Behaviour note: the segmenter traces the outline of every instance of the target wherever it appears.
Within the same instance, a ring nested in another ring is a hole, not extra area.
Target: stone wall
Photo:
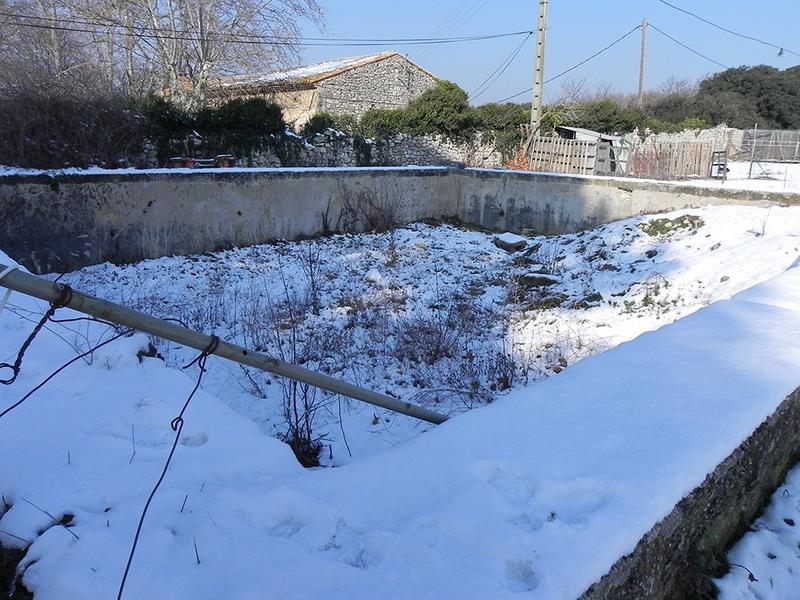
[[[450,139],[444,136],[420,136],[404,134],[375,140],[367,140],[331,130],[306,138],[288,132],[280,138],[273,137],[266,139],[261,149],[254,151],[251,156],[238,158],[239,165],[247,167],[349,167],[372,166],[446,166],[459,165],[484,168],[498,168],[504,166],[504,159],[500,151],[496,149],[492,135],[478,133],[466,139]],[[140,164],[149,168],[159,168],[154,148],[144,152]]]
[[[403,134],[376,141],[374,156],[380,164],[391,166],[414,165],[464,165],[469,167],[492,168],[502,167],[505,162],[501,153],[495,146],[492,135],[479,133],[466,140],[454,140],[441,136],[416,136]]]
[[[744,131],[722,125],[709,129],[690,129],[674,133],[651,133],[647,132],[643,135],[638,132],[628,134],[623,138],[633,145],[644,143],[665,143],[688,142],[710,143],[713,151],[727,151],[729,157],[738,154],[742,144]]]
[[[393,109],[405,107],[413,100],[435,85],[436,79],[400,55],[393,55],[387,58],[364,65],[319,82],[317,88],[320,98],[320,111],[336,115],[353,115],[359,117],[372,108]]]
[[[620,559],[604,577],[583,594],[580,600],[602,600],[612,598],[622,600],[715,598],[716,590],[709,578],[723,576],[727,570],[726,551],[743,535],[800,456],[800,388],[785,399],[776,412],[706,478],[704,482],[676,505],[672,512],[641,539],[632,553]]]

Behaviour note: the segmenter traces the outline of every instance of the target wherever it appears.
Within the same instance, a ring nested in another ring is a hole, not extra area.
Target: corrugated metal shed
[[[555,131],[559,137],[566,139],[574,139],[584,141],[603,141],[616,142],[622,139],[621,137],[607,134],[583,128],[566,126],[556,126]]]

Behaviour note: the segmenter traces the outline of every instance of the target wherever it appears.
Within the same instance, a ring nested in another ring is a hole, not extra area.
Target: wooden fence
[[[633,177],[660,179],[668,180],[673,179],[706,178],[710,176],[710,172],[713,149],[711,144],[695,142],[678,142],[674,143],[651,143],[639,145],[632,148],[627,167],[627,174]]]
[[[529,169],[533,171],[569,174],[590,175],[594,173],[595,164],[597,153],[597,142],[570,140],[554,137],[546,137],[536,136],[529,139],[528,148]]]

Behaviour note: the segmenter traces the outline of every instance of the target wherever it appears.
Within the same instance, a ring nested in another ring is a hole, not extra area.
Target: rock
[[[720,248],[722,243],[718,242],[717,243],[713,245],[710,249],[710,251],[714,251]]]
[[[493,243],[498,247],[508,252],[516,252],[524,249],[528,244],[528,240],[518,235],[508,232],[494,236]]]
[[[730,277],[726,275],[720,278],[720,283],[722,283],[726,282],[730,280]]]
[[[637,226],[646,234],[652,236],[667,235],[675,231],[684,230],[695,231],[704,225],[704,221],[699,216],[693,215],[686,215],[673,219],[663,218],[651,220],[644,223],[641,223]]]
[[[651,259],[658,255],[658,251],[654,249],[650,250],[649,250],[645,253],[646,257]]]
[[[560,279],[554,276],[541,273],[534,273],[520,276],[517,280],[518,285],[527,289],[551,286],[560,283]]]
[[[364,282],[371,283],[377,286],[383,285],[384,281],[383,277],[378,270],[372,268],[364,277]]]

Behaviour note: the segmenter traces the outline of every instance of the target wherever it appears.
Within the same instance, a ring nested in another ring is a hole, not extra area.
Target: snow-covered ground
[[[95,265],[64,277],[74,287],[161,317],[177,318],[196,328],[380,391],[451,415],[488,401],[512,387],[547,377],[585,357],[652,330],[782,272],[799,253],[800,209],[711,207],[701,210],[630,219],[578,234],[531,239],[527,249],[512,255],[494,246],[492,234],[444,226],[416,225],[385,234],[334,237],[297,243],[280,243],[198,256],[165,258],[127,266]],[[304,399],[318,406],[312,428],[325,446],[322,463],[338,465],[406,439],[429,427],[414,420],[310,391]],[[285,399],[299,391],[281,380],[214,359],[205,387],[274,436],[286,432]],[[651,221],[679,219],[688,214],[699,217],[697,224],[662,236],[645,233],[640,226]],[[154,339],[159,351],[172,366],[188,362],[191,352]]]
[[[727,557],[731,567],[729,574],[715,582],[721,591],[720,600],[784,600],[798,597],[800,588],[800,465],[790,472],[785,482],[775,493],[763,516],[755,522],[748,533],[737,543]]]
[[[266,378],[242,385],[244,374],[213,358],[202,389],[191,403],[172,466],[148,513],[125,598],[516,598],[574,598],[601,575],[751,432],[796,387],[800,358],[800,268],[791,268],[800,253],[800,209],[717,207],[624,221],[578,235],[531,239],[527,249],[510,255],[491,245],[491,235],[448,227],[412,226],[391,234],[337,237],[115,267],[101,264],[67,276],[74,286],[274,351],[290,331],[300,341],[322,328],[309,366],[452,413],[449,423],[433,428],[348,403],[325,405],[318,425],[331,447],[322,458],[339,468],[301,469],[287,446],[269,435],[283,432],[281,383]],[[0,421],[0,544],[29,549],[22,565],[25,584],[43,600],[114,596],[140,513],[174,440],[170,425],[192,388],[198,371],[173,369],[194,354],[162,343],[165,360],[136,356],[149,342],[138,334],[108,345],[87,362],[77,362]],[[98,323],[51,323],[30,346],[18,383],[0,389],[0,407],[9,406],[62,363],[110,332]],[[12,358],[45,307],[16,293],[0,317],[0,361]],[[496,354],[514,360],[514,379],[508,381],[508,367]],[[418,346],[436,350],[422,356],[408,355]],[[464,379],[457,385],[445,378],[455,370]],[[781,348],[765,362],[762,348]],[[60,319],[78,316],[62,309]]]
[[[717,187],[760,191],[800,193],[800,163],[755,162],[751,171],[749,162],[743,161],[728,162],[729,172],[725,181],[709,179],[699,180],[691,180],[684,183],[688,185],[700,187]]]

